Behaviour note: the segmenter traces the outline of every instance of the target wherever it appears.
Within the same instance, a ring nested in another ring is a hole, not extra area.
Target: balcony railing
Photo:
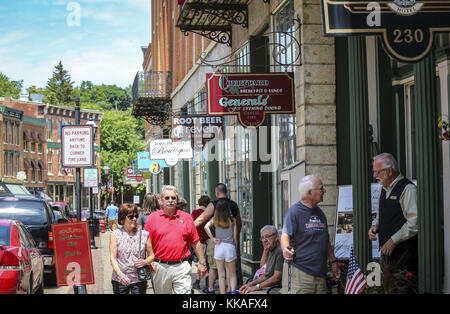
[[[135,77],[132,90],[133,96],[133,115],[136,117],[145,117],[147,121],[153,124],[163,125],[171,113],[171,100],[170,95],[172,91],[172,72],[168,71],[151,71],[149,72],[138,72]]]

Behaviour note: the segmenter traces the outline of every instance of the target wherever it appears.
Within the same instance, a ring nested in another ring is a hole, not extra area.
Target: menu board
[[[55,259],[57,280],[57,286],[79,286],[95,283],[90,244],[88,222],[53,224],[52,227],[54,242]]]
[[[353,244],[353,204],[352,185],[347,186],[339,186],[338,195],[338,202],[336,222],[335,252],[336,259],[348,259],[350,256],[350,251]],[[375,218],[378,207],[378,198],[381,191],[381,185],[375,183],[371,185],[372,220]],[[377,241],[371,241],[372,245],[372,254],[373,258],[380,258],[379,243],[377,238]]]

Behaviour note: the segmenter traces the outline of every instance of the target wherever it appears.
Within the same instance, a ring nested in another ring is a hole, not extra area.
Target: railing
[[[132,91],[133,95],[133,103],[139,98],[169,98],[172,91],[172,72],[168,71],[155,71],[145,72],[141,71],[136,74],[134,82]]]

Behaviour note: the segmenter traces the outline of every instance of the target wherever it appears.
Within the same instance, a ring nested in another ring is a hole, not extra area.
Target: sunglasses
[[[127,219],[128,218],[131,220],[134,218],[138,219],[137,218],[140,216],[137,214],[133,215],[127,215]]]
[[[167,200],[171,199],[172,200],[176,200],[177,198],[178,197],[170,196],[165,196],[164,199]]]

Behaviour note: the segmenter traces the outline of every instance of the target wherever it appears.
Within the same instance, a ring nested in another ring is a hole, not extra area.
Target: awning
[[[27,141],[31,141],[32,139],[27,130],[23,130],[25,140]]]
[[[38,136],[36,132],[32,132],[31,135],[32,138],[34,142],[38,143],[40,142]]]
[[[24,159],[23,162],[24,170],[28,170],[31,169],[31,164],[29,160],[28,159]]]
[[[33,169],[38,170],[40,169],[38,164],[37,161],[33,160],[31,160],[31,161],[33,168]]]
[[[46,167],[44,162],[42,160],[38,160],[38,162],[39,166],[42,171],[46,171],[47,169],[47,167]]]
[[[40,143],[44,144],[48,142],[46,140],[42,133],[38,133],[38,138]]]

